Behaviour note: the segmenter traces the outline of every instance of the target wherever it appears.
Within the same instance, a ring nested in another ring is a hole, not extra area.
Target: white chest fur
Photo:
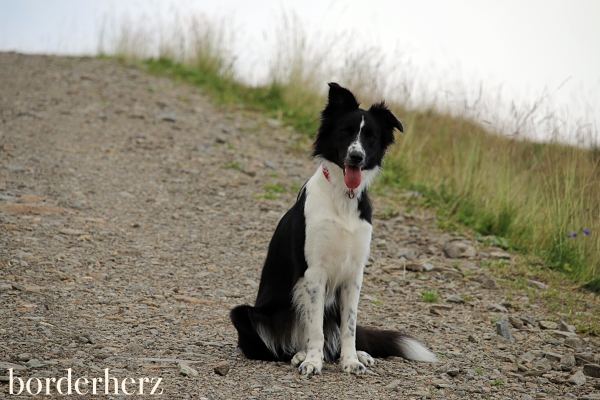
[[[341,190],[335,188],[332,183],[328,181],[319,169],[306,185],[307,196],[305,206],[306,232],[305,255],[309,268],[322,268],[326,273],[327,277],[328,297],[333,295],[334,289],[343,283],[356,276],[358,272],[362,270],[368,258],[372,231],[371,223],[359,218],[360,214],[357,208],[358,198],[351,199]]]

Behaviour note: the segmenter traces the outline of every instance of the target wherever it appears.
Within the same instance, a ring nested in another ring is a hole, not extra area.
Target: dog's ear
[[[359,103],[353,94],[348,90],[333,82],[332,82],[328,84],[329,86],[328,103],[324,111],[325,114],[335,114],[349,112],[356,110],[359,107]]]
[[[372,115],[382,126],[386,130],[393,132],[394,127],[403,133],[404,131],[403,125],[401,123],[388,108],[384,100],[383,102],[373,104],[370,108],[369,111]]]

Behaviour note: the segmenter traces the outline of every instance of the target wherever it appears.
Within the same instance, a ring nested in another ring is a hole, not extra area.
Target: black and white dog
[[[380,331],[357,326],[357,309],[365,264],[368,259],[372,230],[371,220],[372,210],[366,190],[379,172],[386,150],[394,141],[394,128],[403,131],[402,125],[383,102],[372,105],[368,111],[362,110],[353,93],[335,83],[330,83],[328,102],[321,116],[321,124],[314,143],[313,157],[320,161],[318,169],[301,190],[294,205],[280,221],[270,243],[262,274],[258,295],[254,306],[243,305],[232,309],[231,319],[239,335],[239,346],[246,357],[252,359],[280,361],[289,360],[305,375],[320,374],[324,360],[333,361],[339,357],[342,370],[361,375],[374,363],[373,357],[400,356],[410,360],[435,362],[437,357],[414,339],[397,331]]]

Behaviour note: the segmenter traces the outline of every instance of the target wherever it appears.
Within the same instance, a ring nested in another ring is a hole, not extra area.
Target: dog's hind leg
[[[238,346],[247,358],[269,361],[278,361],[279,359],[267,346],[256,330],[257,320],[260,312],[255,308],[247,305],[243,305],[234,308],[230,313],[230,317],[234,325],[238,332]]]
[[[324,356],[323,352],[324,344],[323,322],[324,314],[324,306],[327,276],[323,269],[317,267],[309,268],[306,271],[304,276],[297,284],[295,288],[294,299],[301,325],[305,329],[304,336],[306,341],[304,347],[306,354],[305,358],[301,363],[298,369],[301,374],[310,376],[316,374],[321,374]],[[298,361],[304,355],[299,351],[294,358]]]

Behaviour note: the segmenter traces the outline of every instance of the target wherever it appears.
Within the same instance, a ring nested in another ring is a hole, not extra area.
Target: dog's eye
[[[370,141],[374,141],[376,140],[376,136],[374,134],[370,133],[366,133],[365,137],[366,139],[366,140]]]

